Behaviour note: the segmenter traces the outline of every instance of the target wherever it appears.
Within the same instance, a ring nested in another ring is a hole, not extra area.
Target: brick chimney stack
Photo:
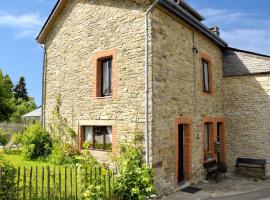
[[[215,26],[213,27],[208,28],[215,34],[218,36],[220,36],[220,31],[219,27]]]

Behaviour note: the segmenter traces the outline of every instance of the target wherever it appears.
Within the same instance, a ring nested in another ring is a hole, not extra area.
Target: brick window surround
[[[208,95],[213,96],[214,94],[214,90],[213,73],[213,64],[212,59],[210,55],[206,53],[200,53],[199,56],[199,73],[201,88],[201,94],[204,95]],[[203,61],[206,61],[208,63],[208,67],[209,83],[210,90],[209,92],[205,92],[204,89],[203,70]]]
[[[217,140],[217,126],[219,122],[221,124],[220,137],[221,146],[220,155],[220,161],[226,163],[226,140],[225,127],[224,118],[210,117],[204,117],[203,116],[201,125],[202,129],[202,163],[204,163],[205,162],[204,157],[205,159],[204,144],[204,127],[205,123],[209,123],[210,125],[210,149],[209,153],[211,154],[212,158],[217,160],[217,156],[215,150],[215,143]]]
[[[90,125],[86,124],[88,125],[79,125],[79,129],[78,132],[79,130],[78,137],[79,135],[78,140],[78,144],[79,150],[82,150],[83,149],[84,137],[84,127],[87,126],[101,126],[99,125],[94,125],[96,124]],[[106,126],[111,126],[112,128],[112,151],[113,153],[116,152],[117,148],[117,130],[116,125],[103,125]],[[97,150],[90,150],[93,151],[102,151],[104,150],[100,150],[96,149]]]
[[[117,96],[117,51],[116,49],[112,49],[110,50],[106,50],[99,52],[95,54],[92,60],[93,76],[93,92],[92,97],[95,99],[101,99],[116,98]],[[103,97],[101,95],[101,75],[102,61],[106,59],[110,59],[111,57],[112,61],[112,95]]]
[[[184,126],[184,153],[183,151],[184,159],[184,170],[183,168],[184,174],[184,180],[187,181],[191,180],[192,178],[192,119],[188,117],[176,117],[175,124],[175,162],[174,167],[175,165],[174,173],[175,187],[179,186],[178,185],[178,167],[179,149],[179,145],[178,141],[179,138],[178,125],[183,124]]]

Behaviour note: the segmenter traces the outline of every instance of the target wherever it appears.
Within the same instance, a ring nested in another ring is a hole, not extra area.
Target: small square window
[[[89,147],[90,149],[99,150],[104,150],[108,151],[112,150],[112,127],[110,126],[85,126],[84,129],[84,142],[85,142],[89,143]]]

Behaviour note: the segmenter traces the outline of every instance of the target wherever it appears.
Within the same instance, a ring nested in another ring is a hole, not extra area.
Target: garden
[[[12,140],[13,145],[9,148],[2,148],[0,158],[0,199],[6,200],[25,199],[74,199],[107,200],[111,199],[120,200],[143,200],[148,198],[155,192],[153,184],[153,172],[144,163],[143,156],[143,134],[139,131],[132,132],[133,140],[125,141],[119,146],[118,154],[112,155],[113,165],[109,166],[99,163],[93,158],[88,150],[78,151],[74,132],[66,126],[59,115],[55,123],[50,125],[50,131],[45,131],[39,123],[27,126],[23,132],[13,134],[11,138],[7,137],[2,131],[0,134],[0,140],[3,144],[7,144],[8,140]]]

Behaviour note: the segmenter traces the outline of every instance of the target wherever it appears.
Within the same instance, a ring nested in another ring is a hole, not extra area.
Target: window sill
[[[112,150],[108,150],[96,149],[84,149],[86,150],[96,152],[110,153],[112,153]]]
[[[209,96],[213,96],[214,95],[213,92],[208,92],[202,91],[202,93],[201,91],[202,95]]]

